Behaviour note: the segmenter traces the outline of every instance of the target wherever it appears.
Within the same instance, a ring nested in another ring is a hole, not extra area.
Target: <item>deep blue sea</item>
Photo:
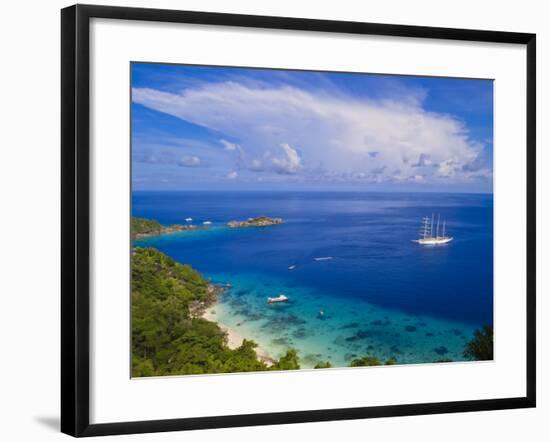
[[[154,219],[163,224],[184,224],[187,217],[193,218],[192,224],[212,223],[208,230],[181,232],[139,240],[135,245],[156,247],[179,262],[189,264],[216,283],[231,284],[212,311],[219,322],[256,341],[276,358],[289,347],[298,348],[303,367],[310,367],[320,360],[329,360],[336,366],[348,365],[351,359],[369,354],[383,359],[393,356],[400,363],[421,363],[443,359],[462,360],[463,347],[476,328],[493,322],[493,197],[484,194],[317,192],[133,192],[132,216]],[[437,214],[447,221],[447,233],[455,239],[443,246],[423,246],[410,241],[418,237],[421,217]],[[229,229],[225,224],[231,220],[241,220],[261,215],[284,218],[284,224],[261,228]],[[284,294],[290,298],[289,304],[266,305],[266,297]],[[331,257],[317,262],[318,257]]]

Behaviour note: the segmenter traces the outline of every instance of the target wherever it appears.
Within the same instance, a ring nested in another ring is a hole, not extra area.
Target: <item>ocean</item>
[[[253,339],[273,357],[279,357],[290,347],[298,349],[302,367],[309,368],[321,361],[330,361],[333,366],[347,366],[352,359],[368,355],[377,356],[382,362],[393,356],[399,364],[432,362],[440,360],[462,361],[465,344],[472,336],[475,329],[493,323],[493,197],[489,194],[318,192],[269,192],[197,191],[193,192],[134,192],[132,196],[132,216],[158,220],[163,225],[184,224],[187,217],[193,218],[193,224],[212,223],[207,230],[180,232],[137,240],[135,246],[156,248],[182,263],[189,264],[215,283],[231,285],[212,309],[216,320],[247,338]],[[423,246],[411,241],[418,237],[422,217],[433,214],[446,220],[447,233],[455,239],[447,245]],[[226,227],[226,222],[260,216],[283,217],[284,224],[267,227],[234,229]],[[288,303],[267,306],[265,298],[286,294]]]

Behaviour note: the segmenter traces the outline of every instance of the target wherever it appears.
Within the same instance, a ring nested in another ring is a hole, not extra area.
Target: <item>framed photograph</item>
[[[77,5],[62,10],[62,431],[73,437],[535,407],[535,34],[197,12]]]

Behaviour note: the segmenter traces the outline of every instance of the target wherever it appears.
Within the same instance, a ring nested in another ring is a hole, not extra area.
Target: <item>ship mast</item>
[[[428,237],[429,219],[428,217],[424,217],[423,220],[421,228],[422,229],[420,233],[421,234],[423,239],[425,239]]]
[[[411,241],[424,245],[439,245],[446,244],[453,240],[453,237],[448,236],[446,230],[446,219],[441,220],[441,215],[439,212],[436,220],[434,211],[431,217],[425,215],[422,219],[419,235],[419,238]]]

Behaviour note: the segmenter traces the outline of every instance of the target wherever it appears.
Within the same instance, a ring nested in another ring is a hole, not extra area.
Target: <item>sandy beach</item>
[[[216,322],[221,329],[227,333],[228,341],[228,347],[232,349],[238,348],[246,337],[243,336],[235,330],[229,327],[224,324],[220,323],[215,313],[215,305],[206,309],[202,315],[202,318],[212,322]],[[258,359],[265,363],[269,367],[273,366],[275,361],[262,347],[258,346],[255,349]]]

